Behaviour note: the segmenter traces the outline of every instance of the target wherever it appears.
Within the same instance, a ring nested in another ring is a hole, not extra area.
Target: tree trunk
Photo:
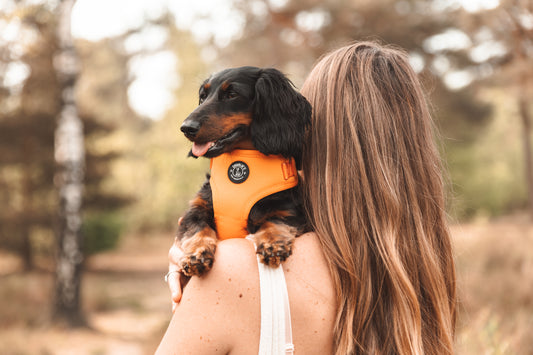
[[[22,205],[23,206],[22,211],[31,216],[30,219],[34,216],[33,211],[31,198],[33,190],[33,187],[31,173],[31,165],[27,160],[31,153],[27,147],[27,143],[24,143],[23,150],[24,148],[24,165],[25,165],[23,182]],[[25,220],[20,220],[19,225],[22,239],[21,254],[23,260],[25,272],[33,269],[32,246],[30,234],[30,224]]]
[[[29,227],[27,222],[22,222],[24,223],[20,227],[22,241],[21,252],[21,256],[23,261],[24,271],[32,271],[33,267],[32,249],[30,235]]]
[[[528,102],[525,95],[520,95],[519,104],[519,109],[522,122],[523,126],[523,144],[525,161],[526,177],[526,182],[528,190],[529,214],[532,221],[533,221],[533,161],[531,139],[531,119],[529,111]]]
[[[85,323],[81,308],[80,294],[83,256],[82,252],[81,217],[84,171],[84,153],[83,128],[82,123],[78,115],[75,97],[75,85],[79,70],[79,61],[74,48],[70,27],[71,11],[75,0],[62,0],[59,6],[59,18],[57,31],[58,49],[54,62],[62,88],[62,109],[58,120],[55,137],[55,157],[58,168],[56,179],[60,199],[57,244],[56,288],[54,314],[57,320],[65,322],[71,326],[79,326]]]
[[[519,92],[518,97],[519,114],[522,122],[523,134],[523,144],[525,164],[525,172],[526,184],[528,191],[528,201],[530,218],[533,222],[533,161],[531,139],[531,119],[529,111],[528,89],[530,84],[531,65],[529,60],[529,56],[526,50],[530,41],[527,31],[517,17],[508,11],[508,17],[513,21],[514,27],[512,32],[513,36],[513,53],[516,58],[514,64],[515,67],[519,69],[517,79]]]

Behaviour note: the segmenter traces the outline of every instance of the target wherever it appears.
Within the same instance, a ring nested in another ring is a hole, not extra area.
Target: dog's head
[[[310,124],[311,106],[305,98],[295,90],[290,80],[277,70],[272,68],[241,67],[224,70],[208,78],[201,86],[199,92],[199,105],[183,122],[181,130],[193,144],[190,155],[196,157],[203,156],[212,158],[246,144],[250,143],[263,154],[277,154],[287,157],[294,157],[299,166],[305,128]]]

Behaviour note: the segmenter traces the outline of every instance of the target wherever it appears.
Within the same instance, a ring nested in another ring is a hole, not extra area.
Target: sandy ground
[[[0,297],[9,302],[19,303],[11,312],[5,302],[0,309],[0,355],[23,355],[27,354],[52,355],[134,355],[153,354],[171,316],[169,292],[163,278],[167,268],[166,258],[172,238],[165,236],[157,236],[152,238],[132,237],[124,241],[119,249],[94,256],[87,261],[87,268],[82,282],[83,306],[89,327],[75,330],[50,325],[50,295],[52,294],[53,276],[52,272],[42,271],[24,273],[18,272],[21,266],[18,259],[4,252],[0,255]]]

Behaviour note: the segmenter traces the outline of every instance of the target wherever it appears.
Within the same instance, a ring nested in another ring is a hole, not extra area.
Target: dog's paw
[[[256,252],[258,255],[261,262],[266,265],[273,267],[277,267],[289,257],[292,253],[292,246],[294,239],[290,238],[291,239],[283,239],[279,240],[269,241],[262,242],[258,244]]]
[[[198,249],[194,254],[187,254],[182,257],[180,261],[180,264],[183,274],[187,276],[201,276],[212,268],[214,260],[214,251],[210,250],[206,248]]]
[[[184,254],[181,258],[179,264],[184,275],[189,276],[199,276],[204,274],[212,268],[217,244],[216,233],[211,228],[206,227],[189,238],[186,238],[180,241],[180,246]]]
[[[256,252],[259,256],[259,260],[264,264],[269,266],[276,267],[286,260],[292,253],[292,248],[296,233],[294,228],[282,223],[265,222],[253,236],[253,239],[256,246]]]

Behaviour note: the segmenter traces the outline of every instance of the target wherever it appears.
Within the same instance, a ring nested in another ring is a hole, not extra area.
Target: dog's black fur
[[[199,155],[212,158],[237,148],[256,149],[267,155],[281,155],[287,158],[294,157],[298,168],[301,164],[301,156],[304,133],[310,124],[311,106],[305,98],[295,90],[290,80],[277,70],[272,68],[241,67],[224,70],[210,77],[201,85],[199,93],[199,105],[183,122],[181,129],[187,138],[194,143],[189,155],[195,157]],[[247,227],[249,233],[254,234],[258,253],[262,261],[268,265],[276,266],[290,256],[294,238],[308,230],[298,186],[264,197],[254,205],[248,216]],[[216,247],[215,223],[209,177],[191,203],[190,207],[181,220],[177,236],[185,255],[180,265],[187,276],[202,274],[211,268]]]

